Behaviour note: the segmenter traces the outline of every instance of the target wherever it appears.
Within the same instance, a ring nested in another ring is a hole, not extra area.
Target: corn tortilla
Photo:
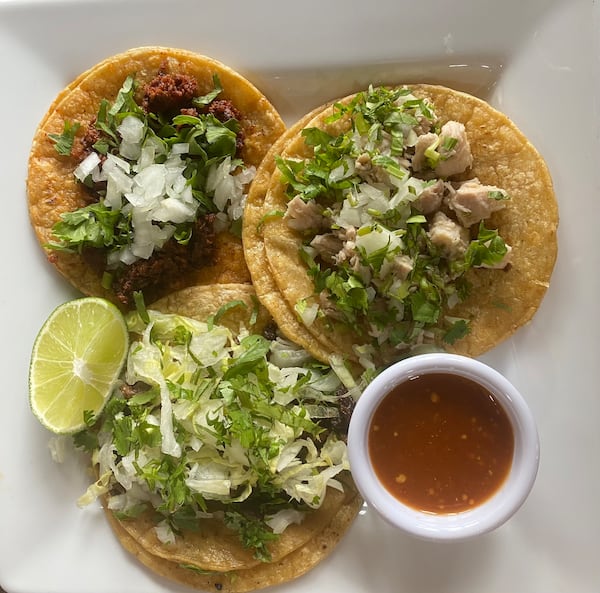
[[[351,525],[362,504],[362,500],[357,496],[339,509],[330,522],[303,545],[279,560],[269,563],[262,563],[246,569],[232,570],[228,572],[208,572],[200,571],[184,563],[179,563],[151,554],[132,537],[115,518],[111,512],[107,513],[109,523],[121,545],[151,571],[172,581],[197,589],[207,591],[220,591],[224,593],[243,593],[285,583],[302,576],[330,555]]]
[[[227,572],[234,570],[246,569],[262,563],[253,556],[252,551],[243,547],[235,533],[229,529],[219,520],[205,519],[198,530],[184,533],[172,544],[166,546],[157,537],[153,517],[149,514],[135,519],[120,521],[122,527],[143,548],[152,555],[210,572]],[[340,491],[329,489],[322,506],[315,511],[309,512],[302,524],[291,524],[276,541],[269,545],[272,561],[277,562],[315,537],[333,518],[338,511],[353,498]]]
[[[444,345],[446,350],[470,356],[480,355],[506,339],[534,316],[548,287],[557,253],[558,210],[550,174],[543,158],[509,118],[478,98],[440,86],[410,85],[413,94],[430,100],[442,122],[455,119],[465,125],[473,156],[473,165],[468,172],[468,178],[477,177],[482,183],[502,187],[511,197],[506,208],[493,214],[486,225],[496,229],[513,249],[510,268],[506,270],[471,269],[467,277],[473,286],[470,298],[451,310],[451,315],[470,319],[471,332],[452,346]],[[262,239],[273,282],[283,301],[292,309],[299,300],[314,298],[314,286],[298,253],[303,238],[280,218],[268,218],[263,226]],[[335,337],[335,351],[351,358],[355,358],[353,346],[361,340],[347,327],[327,319],[317,318],[314,323],[305,327],[323,348]],[[275,169],[262,203],[262,212],[285,211],[288,201],[279,171]],[[300,134],[289,140],[281,154],[287,159],[304,158],[311,153]],[[335,135],[350,124],[346,119],[330,124],[325,121],[333,109],[327,108],[309,124]],[[321,354],[318,347],[313,355]]]
[[[274,141],[286,127],[274,107],[261,92],[248,81],[230,68],[210,58],[184,50],[158,47],[142,47],[106,59],[79,76],[58,95],[36,130],[30,154],[27,183],[28,204],[30,220],[38,240],[42,246],[51,241],[53,225],[58,222],[62,213],[75,210],[89,203],[85,191],[72,175],[77,163],[75,157],[58,155],[48,134],[61,134],[66,121],[83,123],[76,137],[81,137],[85,132],[86,126],[95,116],[102,99],[114,100],[126,77],[133,74],[141,87],[153,78],[160,69],[166,67],[167,71],[192,76],[197,80],[200,94],[213,89],[213,74],[218,75],[223,88],[220,98],[229,99],[242,114],[241,128],[244,138],[244,146],[240,155],[247,166],[258,166]],[[218,282],[249,282],[250,276],[245,263],[240,239],[227,232],[217,236],[217,252],[215,264],[178,278],[158,292],[157,297],[190,285]],[[114,293],[102,286],[102,278],[80,255],[57,251],[48,252],[48,258],[65,278],[84,294],[104,297],[114,301]]]

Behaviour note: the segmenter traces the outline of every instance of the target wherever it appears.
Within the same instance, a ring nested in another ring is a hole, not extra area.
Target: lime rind
[[[39,331],[33,346],[29,370],[29,401],[32,412],[44,427],[57,434],[67,434],[77,432],[85,427],[84,411],[96,416],[101,413],[118,380],[128,354],[129,336],[124,317],[117,307],[109,301],[96,297],[84,297],[60,304],[49,316]]]

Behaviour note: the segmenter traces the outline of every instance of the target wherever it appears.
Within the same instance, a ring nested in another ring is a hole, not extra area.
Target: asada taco
[[[85,505],[100,497],[115,533],[122,545],[158,574],[202,589],[215,586],[224,591],[251,590],[297,578],[328,555],[350,526],[362,503],[349,474],[345,437],[355,392],[344,385],[335,370],[313,359],[306,351],[281,336],[266,309],[258,303],[251,284],[221,284],[184,288],[144,308],[126,314],[132,340],[123,379],[99,417],[75,437],[76,443],[91,450],[97,479],[79,502]]]
[[[176,582],[205,591],[220,591],[224,593],[243,593],[281,584],[291,581],[308,572],[331,554],[355,518],[358,507],[362,501],[356,497],[353,502],[342,507],[328,524],[304,544],[289,554],[274,562],[262,563],[247,569],[234,570],[227,572],[215,572],[196,570],[190,566],[152,555],[124,530],[122,525],[110,514],[109,521],[124,548],[134,555],[140,562],[157,574]]]
[[[287,335],[320,357],[325,350],[368,364],[385,364],[427,344],[475,357],[495,346],[532,318],[548,287],[556,258],[558,213],[551,177],[543,158],[511,120],[479,98],[440,86],[373,87],[327,106],[288,140],[271,162],[262,162],[273,173],[251,189],[246,208],[256,214],[245,223],[244,236],[252,236],[260,248],[245,252],[253,278],[259,265],[255,254],[263,253],[270,282],[257,282],[257,293]],[[258,218],[260,225],[249,228]]]
[[[108,58],[81,75],[59,94],[36,130],[30,155],[27,186],[30,219],[38,239],[56,268],[83,294],[106,297],[130,309],[134,291],[144,291],[148,302],[182,287],[201,283],[249,281],[240,239],[240,220],[247,188],[264,155],[286,127],[274,107],[254,85],[232,69],[212,59],[188,51],[158,47],[142,47]]]

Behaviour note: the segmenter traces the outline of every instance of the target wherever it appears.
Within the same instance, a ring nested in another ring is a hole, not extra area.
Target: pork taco
[[[331,353],[335,351],[334,343],[322,335],[319,340],[301,323],[294,309],[285,300],[282,293],[278,289],[267,258],[262,232],[263,224],[274,214],[265,211],[264,198],[276,167],[276,157],[282,152],[289,141],[297,136],[306,125],[310,121],[326,108],[322,106],[303,117],[285,131],[272,146],[258,168],[249,193],[244,210],[242,236],[245,259],[251,275],[254,288],[261,297],[261,301],[271,313],[278,326],[286,328],[288,333],[292,330],[294,342],[308,349],[318,360],[327,361]]]
[[[287,141],[271,164],[272,176],[252,190],[245,208],[255,210],[261,227],[243,231],[254,235],[268,264],[269,283],[257,283],[257,293],[290,338],[311,349],[311,340],[302,340],[308,331],[320,346],[311,351],[317,356],[330,349],[351,359],[380,364],[402,357],[423,343],[475,357],[496,345],[533,317],[548,287],[557,254],[558,211],[550,175],[542,156],[508,118],[478,98],[440,86],[416,85],[410,87],[372,88],[329,105]],[[255,250],[246,252],[253,278],[256,269]],[[296,314],[289,324],[278,314],[284,307]]]
[[[201,283],[250,281],[242,251],[239,226],[246,192],[255,170],[269,148],[285,127],[273,104],[246,79],[218,61],[183,50],[146,46],[104,60],[79,77],[59,94],[37,129],[30,155],[27,185],[30,219],[39,241],[47,251],[48,258],[65,277],[84,294],[106,297],[126,308],[131,308],[133,292],[144,291],[148,302],[182,287]]]
[[[100,496],[118,539],[148,567],[177,581],[201,588],[218,583],[222,590],[245,591],[289,580],[304,573],[330,553],[358,512],[361,502],[349,473],[345,437],[355,393],[344,384],[335,370],[313,359],[306,351],[281,336],[266,310],[258,302],[251,285],[225,284],[185,288],[154,303],[147,311],[142,307],[126,315],[132,341],[123,378],[98,419],[90,419],[89,428],[74,437],[77,444],[90,450],[98,478],[79,502],[88,504]]]

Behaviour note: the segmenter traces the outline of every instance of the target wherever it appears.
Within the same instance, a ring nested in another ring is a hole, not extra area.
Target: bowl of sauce
[[[522,505],[534,485],[539,463],[539,440],[534,418],[522,395],[505,377],[489,366],[475,359],[447,353],[428,353],[410,357],[388,367],[368,385],[356,404],[350,423],[348,438],[350,466],[356,485],[366,501],[389,523],[421,538],[448,541],[463,540],[495,529],[508,520]]]

